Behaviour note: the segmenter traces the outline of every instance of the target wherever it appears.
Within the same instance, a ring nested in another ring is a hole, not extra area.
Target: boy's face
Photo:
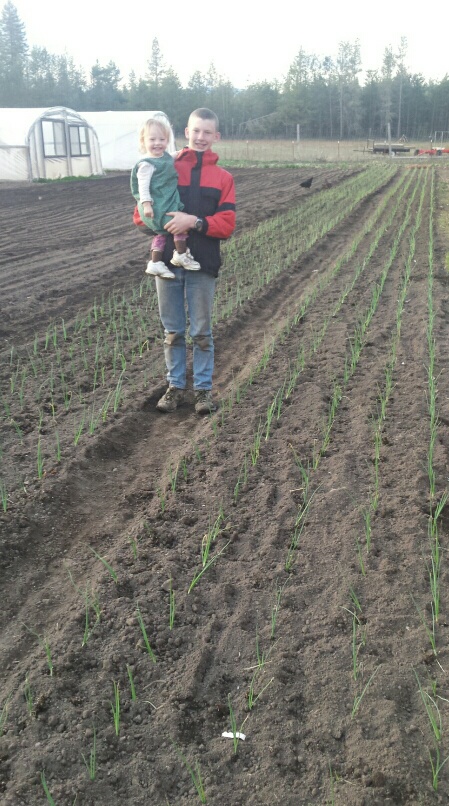
[[[189,117],[188,125],[185,130],[185,135],[188,141],[188,146],[193,150],[202,152],[211,149],[212,145],[220,139],[220,134],[216,129],[215,121],[211,119],[203,119],[193,115]]]

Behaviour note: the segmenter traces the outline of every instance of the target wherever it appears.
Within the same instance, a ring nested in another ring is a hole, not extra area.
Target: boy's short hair
[[[169,142],[172,132],[168,119],[164,116],[155,115],[147,120],[139,127],[139,150],[144,154],[146,150],[144,141],[145,135],[149,130],[151,126],[156,126],[163,132]]]
[[[215,124],[216,129],[217,133],[219,129],[219,121],[218,117],[215,112],[207,108],[199,108],[195,110],[189,115],[189,121],[191,117],[197,117],[203,120],[213,120]]]

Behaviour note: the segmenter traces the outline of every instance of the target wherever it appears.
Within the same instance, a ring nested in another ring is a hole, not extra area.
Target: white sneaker
[[[170,271],[163,261],[156,261],[158,262],[149,261],[146,268],[145,272],[151,275],[158,276],[169,279],[175,279],[175,274],[171,271]]]
[[[171,264],[189,270],[193,270],[195,271],[201,268],[200,264],[194,259],[188,247],[185,253],[180,253],[176,250],[174,250],[173,256],[171,260],[170,259]]]

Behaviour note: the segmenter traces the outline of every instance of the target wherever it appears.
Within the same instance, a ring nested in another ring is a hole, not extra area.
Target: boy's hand
[[[185,233],[190,229],[194,227],[197,217],[180,211],[168,212],[167,215],[171,216],[172,220],[165,225],[164,229],[169,232],[174,236]]]
[[[145,217],[153,218],[153,210],[152,205],[150,202],[146,201],[144,202],[143,203],[143,208]]]

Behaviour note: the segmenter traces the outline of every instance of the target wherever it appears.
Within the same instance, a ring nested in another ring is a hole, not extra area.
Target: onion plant
[[[138,603],[137,602],[136,610],[136,614],[138,622],[143,638],[146,649],[153,663],[156,663],[156,657],[150,645],[147,633],[140,610]]]
[[[127,664],[126,666],[131,693],[131,698],[134,702],[137,698],[136,691],[132,671],[129,665]]]
[[[169,627],[172,631],[174,624],[176,608],[175,599],[175,594],[173,588],[171,575],[170,574],[169,583]]]
[[[379,665],[371,675],[362,690],[360,694],[356,694],[354,698],[353,706],[351,714],[351,718],[355,717],[360,707],[362,701],[368,689],[381,667]]]
[[[99,554],[91,546],[87,546],[96,558],[97,557],[109,573],[111,577],[116,584],[118,583],[118,578],[117,574],[113,568],[106,560],[106,559]]]
[[[8,697],[2,707],[0,711],[0,737],[3,735],[7,721],[9,705],[11,697]]]
[[[192,593],[191,592],[197,584],[203,575],[218,559],[223,553],[231,541],[228,541],[221,549],[216,552],[213,556],[208,558],[207,562],[203,565],[199,571],[196,571],[188,589],[188,593]]]
[[[192,765],[176,744],[170,740],[176,752],[189,773],[201,803],[206,804],[207,802],[203,781],[198,761],[195,760],[194,764]]]
[[[97,772],[97,759],[96,736],[96,730],[94,725],[93,730],[93,737],[92,746],[90,749],[88,759],[83,753],[81,754],[89,776],[89,778],[91,781],[95,780]]]
[[[120,696],[119,683],[114,681],[113,680],[114,698],[111,702],[111,709],[113,717],[114,726],[116,735],[118,736],[120,732]]]
[[[37,638],[40,645],[44,650],[46,657],[47,664],[50,676],[54,676],[54,669],[51,650],[48,640],[45,636],[41,635],[35,630],[23,624],[26,630]]]
[[[41,781],[47,800],[50,805],[51,806],[56,806],[55,802],[50,792],[46,779],[44,771],[42,771],[41,774]]]

